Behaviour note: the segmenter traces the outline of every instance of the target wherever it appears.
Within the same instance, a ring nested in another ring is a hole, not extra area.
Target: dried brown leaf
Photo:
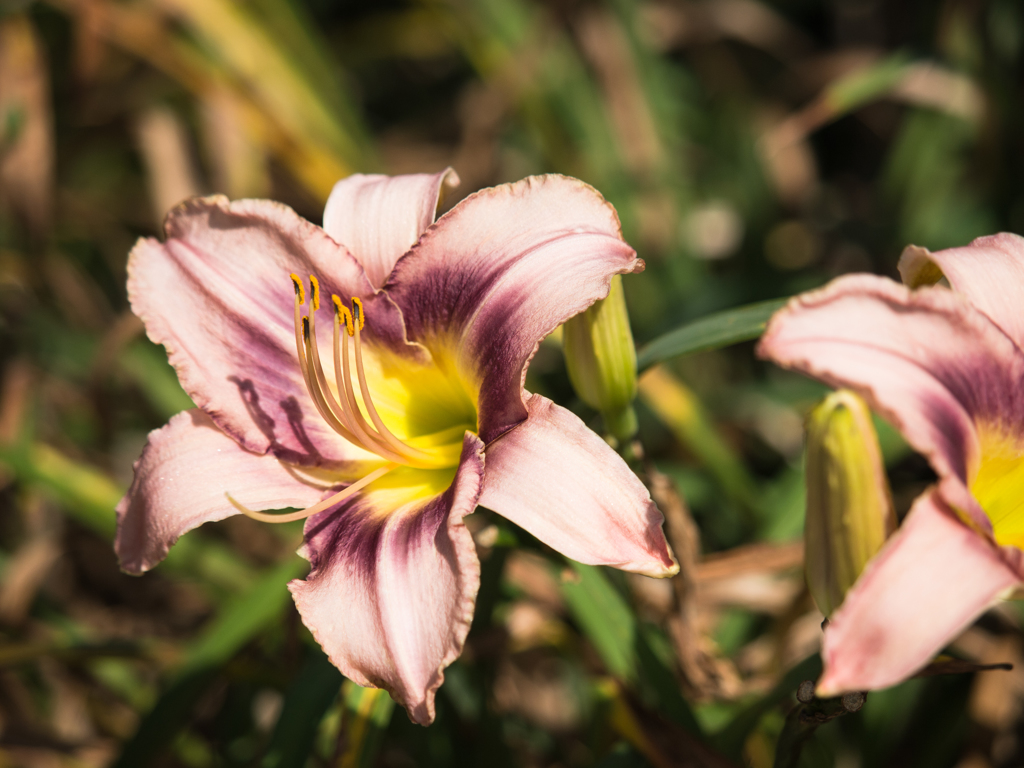
[[[29,19],[20,13],[0,19],[0,200],[20,213],[37,235],[42,235],[51,221],[55,157],[48,68],[41,44]]]
[[[652,174],[663,161],[664,152],[636,65],[629,41],[620,24],[611,13],[602,10],[582,14],[577,27],[577,33],[586,58],[597,74],[605,99],[606,109],[617,136],[620,152],[627,168],[635,174],[645,176]]]
[[[201,187],[195,167],[186,129],[182,120],[169,108],[157,106],[146,110],[137,118],[136,133],[140,151],[147,169],[147,179],[155,225],[159,228],[169,210],[184,200],[200,194]]]

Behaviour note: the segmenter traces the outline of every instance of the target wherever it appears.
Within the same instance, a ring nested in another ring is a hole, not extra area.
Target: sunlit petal
[[[632,248],[623,241],[614,209],[591,187],[575,179],[555,175],[536,177],[484,190],[465,199],[428,229],[414,248],[398,262],[386,289],[404,313],[410,339],[434,348],[455,349],[457,369],[479,389],[480,437],[487,443],[528,416],[521,392],[524,368],[541,340],[561,323],[607,295],[613,274],[638,271],[644,267]]]
[[[928,491],[917,500],[903,525],[871,562],[828,624],[823,647],[824,672],[818,686],[818,695],[831,696],[846,691],[876,689],[894,685],[927,664],[935,654],[986,609],[998,595],[1017,583],[1022,576],[1005,561],[1000,550],[959,521],[935,491]]]
[[[1010,233],[1001,233],[976,239],[968,246],[932,252],[916,246],[908,247],[900,258],[899,269],[905,283],[912,287],[933,284],[944,276],[951,287],[987,316],[1007,334],[1020,348],[1024,349],[1024,313],[1021,309],[1024,304],[1024,237]]]
[[[954,293],[943,288],[911,291],[890,280],[869,276],[854,276],[838,279],[822,290],[800,296],[774,316],[758,348],[762,356],[836,386],[855,389],[894,424],[914,448],[926,455],[940,477],[940,489],[951,505],[970,518],[979,530],[992,530],[989,521],[967,488],[981,462],[982,447],[977,425],[1024,425],[1024,395],[1018,383],[1024,380],[1024,355],[998,328]]]
[[[395,176],[355,174],[336,183],[327,202],[324,213],[324,231],[348,249],[363,266],[372,285],[377,288],[383,287],[397,260],[415,244],[424,230],[433,223],[438,206],[445,192],[459,185],[458,175],[450,168],[438,173]]]
[[[206,522],[224,519],[238,513],[224,496],[229,491],[246,505],[262,509],[309,506],[323,496],[324,490],[301,481],[274,457],[249,453],[217,428],[209,417],[198,409],[177,414],[166,426],[152,432],[140,459],[136,462],[134,483],[117,508],[118,526],[115,548],[123,569],[131,573],[142,573],[158,563],[182,534]]]
[[[141,239],[130,254],[128,289],[133,311],[143,319],[150,339],[164,345],[186,391],[220,426],[248,449],[261,453],[270,449],[285,460],[319,465],[362,455],[325,424],[308,395],[295,352],[292,285],[288,274],[321,274],[325,294],[372,296],[373,291],[358,263],[320,229],[300,218],[286,206],[266,201],[228,202],[223,196],[190,201],[172,211],[165,224],[167,240]],[[397,345],[402,333],[400,316],[384,297],[366,299],[375,319],[373,332]]]
[[[679,569],[662,533],[663,517],[652,501],[649,492],[612,449],[572,413],[536,393],[528,398],[529,419],[487,447],[487,468],[480,504],[496,511],[568,557],[587,564],[601,564],[658,577],[674,574]]]
[[[459,655],[471,622],[479,580],[479,564],[472,539],[462,521],[476,506],[484,470],[483,445],[474,435],[467,435],[459,470],[446,491],[410,502],[397,487],[393,498],[405,502],[389,506],[387,494],[370,493],[345,502],[340,509],[313,517],[307,522],[305,551],[313,568],[308,578],[289,585],[301,616],[336,666],[356,683],[386,688],[417,723],[428,724],[434,718],[434,695],[444,678],[442,669]]]

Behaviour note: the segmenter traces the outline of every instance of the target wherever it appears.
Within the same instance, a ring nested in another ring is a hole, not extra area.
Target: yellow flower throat
[[[300,277],[292,272],[290,276],[294,289],[294,322],[297,357],[308,392],[320,415],[335,431],[350,443],[380,457],[386,463],[337,493],[306,509],[286,514],[270,514],[249,509],[226,494],[231,504],[242,513],[261,521],[279,523],[302,519],[335,505],[398,467],[406,467],[427,470],[447,469],[457,465],[466,425],[459,425],[421,437],[401,439],[385,424],[371,395],[364,364],[361,334],[367,319],[362,300],[353,296],[350,309],[336,294],[331,296],[334,309],[333,350],[333,382],[325,372],[317,342],[316,315],[321,303],[321,294],[318,278],[310,274],[308,314],[303,314],[307,294]]]
[[[1014,546],[1024,549],[1024,443],[1009,437],[1001,429],[984,427],[979,429],[981,448],[981,462],[971,485],[971,491],[992,523],[994,536],[997,544]]]

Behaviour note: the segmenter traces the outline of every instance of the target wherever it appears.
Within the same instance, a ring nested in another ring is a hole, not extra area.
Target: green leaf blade
[[[655,364],[680,356],[716,349],[757,338],[763,333],[771,316],[788,302],[788,297],[755,303],[713,314],[682,326],[655,339],[643,347],[638,353],[638,369],[643,370]]]
[[[114,768],[130,768],[152,764],[153,759],[165,749],[188,723],[196,705],[230,658],[280,616],[290,600],[286,583],[304,572],[308,564],[297,558],[289,558],[260,577],[248,592],[225,604],[208,623],[200,635],[187,650],[184,662],[151,710],[143,716],[135,733],[125,741],[122,752],[113,764]]]
[[[313,748],[317,731],[324,716],[339,694],[344,678],[319,648],[314,648],[287,691],[282,710],[266,753],[261,763],[261,768],[303,768]]]
[[[562,583],[562,593],[572,614],[596,649],[609,672],[620,679],[632,682],[637,681],[637,662],[634,649],[637,628],[632,613],[620,594],[613,588],[599,568],[570,561],[577,579]]]

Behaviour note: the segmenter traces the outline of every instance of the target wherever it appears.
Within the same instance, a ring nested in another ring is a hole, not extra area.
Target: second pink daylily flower
[[[762,356],[836,386],[855,389],[931,462],[938,482],[918,498],[902,525],[870,562],[829,622],[823,645],[824,674],[817,687],[821,695],[891,686],[914,673],[1000,596],[1024,580],[1024,274],[1024,238],[1003,234],[976,240],[969,246],[932,253],[922,248],[907,248],[899,265],[906,287],[887,279],[865,275],[842,277],[820,290],[797,297],[772,319],[758,349]],[[952,289],[935,286],[944,277]]]
[[[165,224],[167,241],[140,240],[129,262],[129,296],[152,341],[165,345],[183,386],[198,406],[151,434],[129,493],[118,508],[117,550],[124,570],[141,574],[161,560],[181,533],[241,510],[257,518],[275,518],[259,511],[299,506],[306,521],[303,554],[312,562],[310,575],[289,585],[302,618],[337,667],[356,683],[385,687],[419,723],[430,723],[444,668],[460,653],[471,622],[479,580],[479,561],[463,519],[482,503],[573,559],[660,577],[678,569],[661,531],[662,517],[642,484],[611,449],[568,410],[523,389],[526,366],[544,335],[607,294],[612,276],[644,267],[621,237],[616,213],[590,186],[562,176],[537,177],[475,193],[434,223],[438,199],[453,173],[397,177],[354,176],[339,183],[328,201],[322,230],[276,202],[217,198],[191,200],[171,212]]]

